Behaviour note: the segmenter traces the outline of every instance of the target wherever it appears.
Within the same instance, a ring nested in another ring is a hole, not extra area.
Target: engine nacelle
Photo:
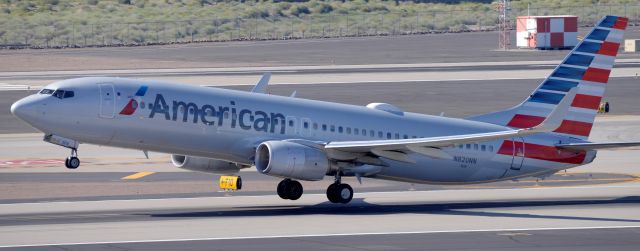
[[[267,175],[285,178],[292,178],[302,180],[315,181],[323,179],[329,169],[329,161],[326,153],[315,148],[296,143],[284,141],[266,141],[258,146],[256,150],[255,163],[256,167],[259,172]]]
[[[196,171],[208,173],[225,175],[229,175],[237,173],[240,169],[241,165],[231,162],[220,160],[208,158],[198,157],[179,155],[172,155],[171,160],[174,166],[184,169],[192,171]]]

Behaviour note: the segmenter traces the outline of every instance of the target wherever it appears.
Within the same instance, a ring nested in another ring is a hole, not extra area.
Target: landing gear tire
[[[346,184],[340,184],[334,183],[327,188],[327,197],[331,203],[339,203],[346,204],[350,202],[352,200],[353,196],[353,190],[350,185]]]
[[[329,201],[333,203],[338,203],[340,202],[336,192],[337,190],[338,184],[334,184],[336,183],[332,184],[327,188],[326,195]]]
[[[77,149],[72,149],[71,152],[71,156],[65,159],[65,166],[69,169],[77,169],[80,165],[80,161],[78,157],[77,156]]]
[[[281,199],[289,199],[288,193],[285,192],[288,185],[291,181],[290,179],[285,179],[280,182],[279,183],[277,187],[277,193]]]
[[[279,196],[283,199],[296,200],[298,199],[302,196],[303,192],[303,188],[300,182],[293,180],[289,179],[285,179],[280,182],[277,187],[277,192]]]
[[[80,166],[80,162],[79,158],[75,157],[68,157],[65,161],[65,166],[69,169],[76,169]]]

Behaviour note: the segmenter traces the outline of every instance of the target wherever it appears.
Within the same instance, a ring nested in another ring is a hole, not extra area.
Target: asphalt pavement
[[[515,32],[511,32],[513,44],[512,48],[506,51],[498,49],[499,32],[472,32],[468,33],[455,33],[397,36],[317,39],[274,41],[248,41],[158,46],[69,49],[0,51],[2,58],[13,59],[0,61],[0,68],[8,71],[75,70],[79,68],[90,69],[132,69],[157,68],[265,66],[310,65],[397,64],[422,63],[471,62],[492,62],[522,60],[526,61],[537,60],[561,60],[566,54],[567,50],[524,50],[515,48]],[[630,26],[624,38],[640,38],[640,32],[635,26]],[[622,53],[619,58],[638,58],[637,54]],[[591,28],[580,28],[578,36],[584,36]],[[50,64],[52,59],[57,64]]]

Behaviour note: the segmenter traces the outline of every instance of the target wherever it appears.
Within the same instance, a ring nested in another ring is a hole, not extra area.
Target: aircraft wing
[[[392,157],[399,152],[403,152],[408,150],[419,153],[435,157],[444,157],[442,152],[438,148],[452,146],[455,144],[459,144],[483,141],[488,141],[500,139],[525,136],[538,133],[551,132],[557,129],[561,124],[577,92],[577,88],[572,88],[565,97],[543,122],[534,127],[522,129],[491,132],[432,137],[424,138],[387,140],[359,141],[340,141],[327,143],[324,148],[356,153],[371,152],[379,156],[390,157],[393,159],[403,159]]]
[[[499,139],[515,137],[519,137],[542,132],[549,132],[554,130],[546,130],[542,131],[536,127],[532,128],[484,133],[456,135],[437,137],[420,138],[410,139],[383,140],[363,141],[345,141],[331,142],[325,145],[324,149],[332,149],[350,152],[368,152],[374,149],[379,150],[413,150],[418,148],[416,147],[430,147],[434,148],[447,147],[456,144],[484,141],[489,141]]]
[[[556,147],[571,150],[593,150],[600,149],[621,148],[639,146],[640,146],[640,142],[609,142],[605,143],[582,143],[562,144],[556,145]]]

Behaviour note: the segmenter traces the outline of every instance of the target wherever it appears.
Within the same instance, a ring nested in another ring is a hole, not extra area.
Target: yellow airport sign
[[[225,190],[240,190],[242,187],[242,182],[241,177],[237,176],[221,176],[219,180],[219,188]]]

